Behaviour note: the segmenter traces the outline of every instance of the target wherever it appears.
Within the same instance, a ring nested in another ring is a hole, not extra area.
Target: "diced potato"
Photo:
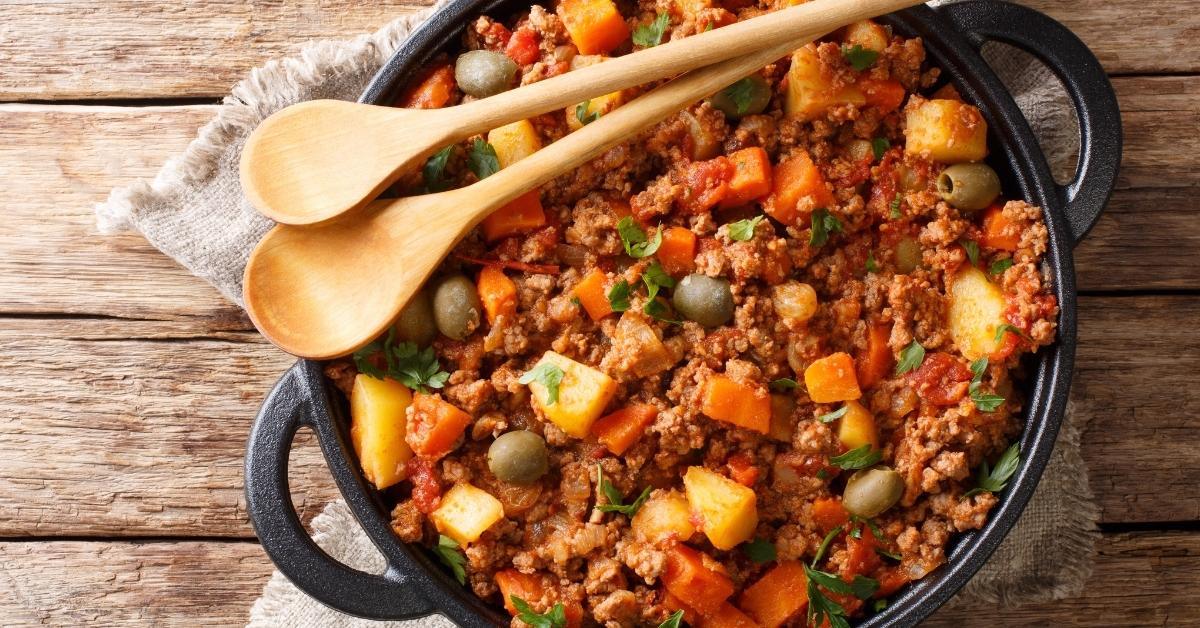
[[[639,539],[654,543],[672,540],[686,543],[695,533],[695,527],[691,521],[690,504],[683,494],[675,490],[671,490],[654,495],[644,503],[632,520],[632,530]]]
[[[592,98],[586,102],[584,114],[585,119],[597,113],[602,116],[614,110],[625,102],[621,90]],[[572,132],[580,129],[585,125],[579,119],[578,104],[569,106],[565,110],[567,124]]]
[[[830,403],[858,399],[863,395],[857,381],[854,360],[845,352],[839,352],[814,361],[804,371],[805,384],[811,399],[817,403]]]
[[[453,539],[463,546],[475,541],[489,528],[503,517],[503,507],[500,501],[487,492],[465,482],[460,482],[450,489],[441,499],[439,506],[429,516],[438,531]]]
[[[701,529],[715,548],[728,550],[752,538],[758,521],[756,506],[756,496],[753,490],[705,468],[693,466],[689,468],[684,477],[685,489],[690,508],[702,517]]]
[[[616,382],[604,373],[548,350],[538,364],[548,363],[558,367],[563,373],[557,401],[552,404],[547,403],[549,390],[540,382],[535,380],[529,384],[534,406],[549,420],[569,435],[579,438],[585,438],[596,419],[600,417],[616,391]]]
[[[787,92],[784,106],[785,114],[804,120],[811,120],[820,117],[833,106],[841,104],[852,104],[862,106],[867,102],[861,89],[854,85],[835,86],[830,73],[823,73],[820,61],[814,46],[811,44],[796,50],[793,54],[788,76]]]
[[[947,164],[980,161],[987,155],[987,123],[977,108],[969,104],[953,100],[928,100],[906,108],[905,152],[915,155],[923,155],[933,160]]]
[[[878,433],[873,415],[867,408],[857,401],[846,401],[847,412],[839,419],[838,436],[841,443],[848,449],[856,449],[865,444],[870,444],[873,449],[879,449],[880,445]]]
[[[786,443],[790,443],[794,434],[795,426],[792,415],[795,407],[795,401],[790,395],[771,394],[771,417],[768,435],[774,440]]]
[[[501,168],[505,168],[539,150],[542,146],[540,137],[533,125],[527,120],[521,120],[497,128],[490,131],[487,136],[487,141],[494,149]]]
[[[849,46],[858,45],[867,50],[882,52],[888,47],[888,34],[886,29],[881,25],[871,20],[864,20],[850,24],[846,27],[843,36],[844,43]]]
[[[395,380],[379,379],[360,373],[355,378],[351,394],[351,439],[366,478],[379,489],[384,489],[406,478],[406,463],[413,457],[413,453],[406,441],[406,411],[412,400],[412,395],[409,389]]]
[[[971,360],[990,354],[998,349],[1000,343],[995,338],[997,328],[1006,322],[1003,315],[1005,300],[1001,289],[990,281],[983,271],[970,264],[964,264],[951,280],[947,288],[949,303],[947,321],[951,336],[962,355]]]

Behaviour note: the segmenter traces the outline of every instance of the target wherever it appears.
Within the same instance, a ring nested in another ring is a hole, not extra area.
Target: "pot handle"
[[[1122,153],[1122,127],[1119,105],[1106,73],[1094,55],[1080,39],[1060,23],[1039,12],[1020,5],[992,0],[970,0],[943,5],[936,9],[977,47],[991,40],[1013,45],[1035,56],[1049,67],[1063,83],[1077,113],[1080,135],[1080,151],[1073,181],[1065,186],[1055,185],[1063,203],[1072,241],[1077,245],[1098,219],[1114,187]]]
[[[375,575],[350,568],[331,557],[313,541],[297,515],[290,495],[288,477],[288,457],[293,439],[300,426],[312,426],[312,414],[322,401],[313,397],[313,391],[322,391],[319,366],[309,361],[299,361],[285,373],[267,397],[252,429],[247,447],[245,467],[245,488],[250,518],[262,546],[280,571],[296,586],[325,605],[360,617],[395,619],[419,617],[435,612],[430,602],[420,595],[406,576],[390,564],[384,575]]]

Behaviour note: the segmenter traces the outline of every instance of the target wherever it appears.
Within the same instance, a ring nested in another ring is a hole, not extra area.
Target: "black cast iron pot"
[[[1030,364],[1020,465],[983,529],[962,535],[948,548],[948,564],[894,596],[884,611],[861,622],[862,626],[912,626],[952,597],[986,561],[1022,513],[1049,459],[1067,401],[1076,340],[1076,300],[1072,250],[1098,218],[1114,185],[1121,152],[1121,129],[1117,102],[1102,67],[1084,44],[1063,26],[1036,11],[995,0],[973,0],[937,8],[919,7],[882,18],[899,33],[923,38],[930,59],[969,101],[980,107],[990,127],[991,163],[1001,174],[1006,192],[1042,207],[1050,236],[1046,259],[1060,308],[1057,343],[1038,352]],[[252,429],[247,450],[245,483],[250,515],[262,545],[281,572],[305,592],[329,606],[354,615],[379,619],[409,619],[440,612],[464,627],[508,626],[509,615],[456,583],[426,550],[406,546],[389,528],[389,505],[363,478],[350,441],[346,402],[322,375],[320,363],[301,360],[285,374],[268,396]],[[977,52],[989,39],[1014,45],[1039,57],[1061,78],[1078,114],[1081,145],[1074,181],[1066,186],[1056,185],[1028,124],[1006,90]],[[288,490],[288,454],[295,432],[303,426],[315,431],[331,472],[348,506],[389,565],[382,575],[367,574],[338,563],[313,544],[295,512]],[[480,14],[504,15],[528,8],[530,0],[457,0],[442,9],[416,31],[376,75],[360,101],[387,105],[418,67],[459,43],[464,26]]]

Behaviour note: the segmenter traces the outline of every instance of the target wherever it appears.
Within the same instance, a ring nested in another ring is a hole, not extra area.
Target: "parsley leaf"
[[[889,551],[879,547],[875,547],[875,552],[879,555],[897,561],[902,561],[902,557],[898,554],[894,552]]]
[[[756,90],[756,82],[750,77],[744,77],[719,92],[735,105],[738,116],[748,112]]]
[[[728,234],[731,239],[737,241],[747,241],[753,238],[756,226],[766,217],[761,215],[750,219],[745,219],[737,221],[728,225]]]
[[[848,63],[857,71],[862,71],[874,64],[879,55],[876,51],[865,49],[860,44],[855,44],[853,47],[842,45],[842,53]]]
[[[828,240],[829,234],[841,232],[843,230],[840,222],[836,217],[829,213],[827,209],[821,208],[814,211],[811,217],[812,226],[811,227],[810,245],[814,247],[819,247],[824,245]]]
[[[429,158],[424,165],[422,172],[425,189],[429,192],[437,192],[442,191],[448,188],[448,183],[445,179],[444,173],[448,159],[453,150],[454,146],[452,145],[442,149]]]
[[[869,251],[866,261],[865,267],[867,272],[872,273],[878,273],[879,269],[878,265],[873,255],[873,251]]]
[[[996,261],[991,264],[989,268],[990,274],[998,276],[1002,274],[1013,266],[1013,260],[1010,258],[1005,258]]]
[[[589,112],[590,103],[590,99],[578,104],[575,109],[575,115],[580,124],[585,126],[590,123],[600,118],[602,112],[596,111]]]
[[[522,375],[518,382],[525,385],[529,385],[535,381],[546,388],[546,405],[553,405],[558,401],[560,385],[565,372],[558,366],[546,361],[541,361],[534,368]]]
[[[443,535],[439,535],[439,540],[437,545],[432,548],[434,553],[442,563],[449,567],[455,578],[461,585],[465,585],[466,577],[465,567],[466,561],[465,557],[460,548],[459,544],[450,537]]]
[[[830,423],[846,415],[850,407],[846,405],[841,408],[841,409],[824,414],[817,417],[818,421],[825,423]]]
[[[662,288],[673,289],[676,283],[674,279],[668,275],[662,267],[660,263],[656,261],[649,265],[643,272],[642,279],[647,288],[649,299],[654,299]]]
[[[657,228],[653,238],[648,240],[645,233],[632,217],[627,216],[618,221],[617,230],[627,254],[635,258],[643,258],[653,254],[657,251],[662,242],[662,230],[661,225]]]
[[[468,163],[470,168],[476,175],[481,180],[499,171],[500,167],[497,155],[493,146],[486,141],[476,138],[468,151]]]
[[[412,342],[394,343],[394,331],[389,331],[386,340],[373,342],[352,355],[358,371],[378,379],[391,378],[418,392],[427,392],[428,388],[440,389],[445,386],[450,374],[440,370],[440,365],[432,346],[422,351]],[[381,370],[372,360],[373,356],[382,353],[385,365]]]
[[[681,321],[669,318],[671,311],[665,304],[662,298],[649,298],[643,306],[642,312],[659,321],[675,325],[682,325]]]
[[[680,628],[682,619],[684,614],[683,610],[677,610],[658,626],[658,628]]]
[[[795,379],[787,378],[781,378],[772,381],[769,383],[769,387],[775,390],[791,390],[796,388],[798,384]]]
[[[977,487],[964,494],[964,498],[985,492],[997,493],[1004,490],[1009,479],[1015,472],[1020,461],[1019,450],[1019,444],[1013,443],[999,458],[994,469],[990,468],[986,458],[982,463],[977,474]]]
[[[902,216],[900,209],[901,200],[901,196],[898,192],[890,204],[890,219],[900,219]]]
[[[882,137],[878,137],[871,140],[871,145],[874,156],[876,160],[880,160],[888,149],[890,148],[890,141]]]
[[[873,465],[880,461],[882,453],[878,450],[873,450],[871,445],[868,443],[838,456],[830,457],[830,463],[847,470],[862,469]]]
[[[751,541],[743,544],[742,547],[743,551],[749,559],[758,564],[766,563],[776,560],[777,554],[775,546],[767,540],[756,538]]]
[[[980,383],[989,363],[988,357],[984,356],[974,361],[970,364],[969,368],[973,375],[972,383]]]
[[[876,523],[871,518],[865,517],[861,517],[857,515],[851,515],[851,521],[862,524],[857,528],[860,533],[862,528],[864,525],[869,528],[873,536],[878,540],[884,540],[882,532]]]
[[[973,377],[969,386],[970,398],[979,410],[985,412],[989,412],[993,411],[997,408],[1005,401],[1004,397],[994,394],[981,392],[982,378],[986,371],[988,364],[988,357],[981,357],[971,363],[970,367]]]
[[[875,600],[872,604],[872,608],[873,612],[878,613],[885,609],[888,604],[887,600],[882,598]]]
[[[819,546],[811,564],[815,568],[822,558],[835,537],[838,534],[842,532],[843,526],[839,525],[828,532]]]
[[[998,326],[994,338],[994,342],[998,342],[1002,339],[1005,332],[1011,332],[1024,339],[1028,339],[1028,336],[1020,329],[1013,325],[1005,323]]]
[[[925,354],[924,348],[914,339],[912,343],[903,349],[895,370],[895,375],[900,375],[918,368],[924,360]]]
[[[630,305],[630,301],[631,287],[625,279],[621,279],[608,291],[607,296],[610,308],[615,312],[623,312],[629,309]]]
[[[599,512],[617,512],[632,517],[647,499],[652,489],[652,486],[646,486],[639,496],[631,503],[623,504],[623,495],[604,477],[602,467],[597,462],[598,483],[609,503],[595,506]]]
[[[959,244],[963,247],[967,254],[968,258],[972,265],[978,265],[979,261],[980,253],[978,244],[972,240],[960,240]]]
[[[543,614],[536,613],[527,602],[515,595],[509,595],[510,600],[518,612],[517,618],[534,628],[565,628],[567,624],[565,613],[565,608],[562,603],[556,603],[551,610]]]
[[[637,26],[634,30],[632,36],[633,43],[643,47],[653,47],[661,43],[662,38],[669,24],[669,15],[665,14],[659,13],[652,23]]]

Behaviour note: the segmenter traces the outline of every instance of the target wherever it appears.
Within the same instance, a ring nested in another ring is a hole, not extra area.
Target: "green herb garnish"
[[[650,494],[652,487],[646,486],[638,497],[631,503],[627,505],[623,503],[623,495],[604,477],[602,467],[597,462],[598,483],[609,503],[595,506],[601,512],[617,512],[632,517],[640,508]]]
[[[829,213],[827,209],[821,208],[815,210],[811,217],[812,224],[811,228],[810,245],[814,247],[819,247],[824,245],[828,240],[830,234],[837,233],[842,231],[842,226],[840,222],[836,217]]]
[[[669,24],[669,15],[665,14],[659,13],[652,23],[637,26],[634,30],[632,36],[633,43],[643,47],[653,47],[661,43],[662,38]]]
[[[617,230],[627,254],[635,258],[643,258],[653,254],[657,251],[662,242],[662,230],[661,225],[657,228],[652,239],[648,239],[641,227],[631,217],[627,216],[618,221]]]
[[[600,118],[601,112],[597,111],[589,112],[588,110],[590,106],[590,99],[576,105],[575,115],[580,124],[585,126],[590,123]]]
[[[451,145],[442,149],[429,158],[424,165],[422,172],[425,189],[428,192],[437,192],[442,191],[448,188],[449,184],[445,179],[444,172],[449,158],[455,146]]]
[[[734,103],[738,115],[742,115],[748,112],[753,100],[754,93],[756,89],[755,82],[751,77],[747,77],[740,79],[722,90],[720,93]]]
[[[527,385],[536,381],[546,388],[546,405],[554,405],[558,401],[560,385],[565,372],[558,366],[546,361],[541,361],[534,368],[522,375],[518,381],[521,384]]]
[[[1014,474],[1020,461],[1018,444],[1014,443],[1005,451],[997,461],[995,468],[990,468],[986,459],[982,462],[977,474],[977,487],[965,493],[963,497],[968,497],[985,492],[997,493],[1004,490],[1010,477]]]
[[[839,409],[819,416],[816,418],[823,423],[830,423],[846,415],[850,407],[847,405]]]
[[[819,547],[811,565],[803,565],[807,581],[807,594],[809,602],[808,615],[808,625],[819,626],[826,620],[835,628],[849,628],[845,609],[827,596],[821,588],[843,595],[852,594],[861,599],[867,599],[880,588],[877,580],[856,575],[852,582],[846,583],[836,575],[822,571],[816,568],[835,536],[843,530],[841,525],[828,533]]]
[[[630,305],[630,301],[631,287],[625,279],[621,279],[613,285],[606,295],[611,309],[615,312],[623,312],[629,309]]]
[[[900,209],[901,200],[901,196],[898,192],[890,204],[890,219],[900,219],[902,216]]]
[[[656,261],[650,264],[643,272],[642,279],[647,288],[648,296],[649,299],[654,299],[662,288],[669,289],[674,288],[676,283],[674,279],[668,275],[662,267],[660,263]]]
[[[871,140],[871,147],[876,161],[882,159],[885,153],[891,147],[889,140],[882,137],[878,137]]]
[[[427,392],[428,388],[438,389],[443,388],[450,374],[442,370],[432,347],[428,347],[422,351],[412,342],[394,343],[394,331],[389,331],[386,340],[373,342],[353,354],[353,359],[359,372],[378,379],[391,378],[418,392]],[[379,353],[383,355],[385,362],[384,369],[377,368],[370,358]]]
[[[775,390],[790,390],[795,389],[798,385],[796,380],[789,378],[780,378],[770,382],[769,387]]]
[[[960,240],[959,244],[963,247],[967,254],[968,258],[972,265],[978,265],[979,261],[980,253],[978,244],[972,240]]]
[[[1028,339],[1028,336],[1019,328],[1011,324],[1005,323],[998,326],[994,338],[994,342],[998,342],[1002,339],[1005,332],[1011,332],[1024,339]]]
[[[476,175],[481,180],[499,171],[500,167],[497,155],[494,148],[491,144],[483,140],[476,138],[468,151],[468,164],[470,168]]]
[[[866,261],[865,267],[867,272],[871,273],[875,273],[879,272],[879,268],[875,259],[873,255],[873,251],[869,251]]]
[[[767,540],[756,538],[751,541],[743,544],[742,547],[743,552],[754,562],[758,564],[766,563],[776,560],[777,554],[775,546]]]
[[[989,267],[990,274],[996,276],[1001,275],[1011,267],[1013,266],[1013,260],[1010,258],[1006,258],[995,261]]]
[[[881,458],[881,451],[872,449],[872,446],[868,443],[838,456],[830,457],[830,463],[846,470],[853,470],[865,468],[876,464]]]
[[[543,614],[536,613],[527,602],[515,595],[510,595],[510,600],[518,612],[517,618],[534,628],[565,628],[567,624],[565,609],[562,603],[556,603],[551,610]]]
[[[682,620],[684,614],[683,610],[677,610],[669,616],[666,620],[659,624],[658,628],[680,628]]]
[[[745,219],[737,221],[728,225],[728,234],[731,239],[737,241],[747,241],[753,238],[756,226],[766,217],[761,215],[750,219]]]
[[[997,408],[1005,401],[1004,397],[990,393],[985,393],[980,390],[983,376],[986,371],[988,364],[988,357],[981,357],[971,363],[970,367],[973,377],[969,386],[969,396],[979,410],[985,412],[989,412],[993,411]]]
[[[850,65],[857,71],[862,71],[874,64],[879,55],[878,52],[864,48],[858,44],[851,46],[842,45],[842,53]]]
[[[914,339],[912,343],[903,349],[895,370],[895,375],[900,375],[918,368],[922,363],[925,356],[925,349]]]
[[[439,535],[439,540],[437,545],[432,548],[432,550],[442,563],[449,567],[455,578],[461,585],[465,585],[466,579],[466,574],[465,569],[466,559],[460,548],[459,544],[450,537],[443,535]]]
[[[642,310],[645,314],[659,321],[675,325],[682,325],[681,321],[669,318],[670,313],[670,309],[666,306],[661,298],[650,298],[645,303]]]

